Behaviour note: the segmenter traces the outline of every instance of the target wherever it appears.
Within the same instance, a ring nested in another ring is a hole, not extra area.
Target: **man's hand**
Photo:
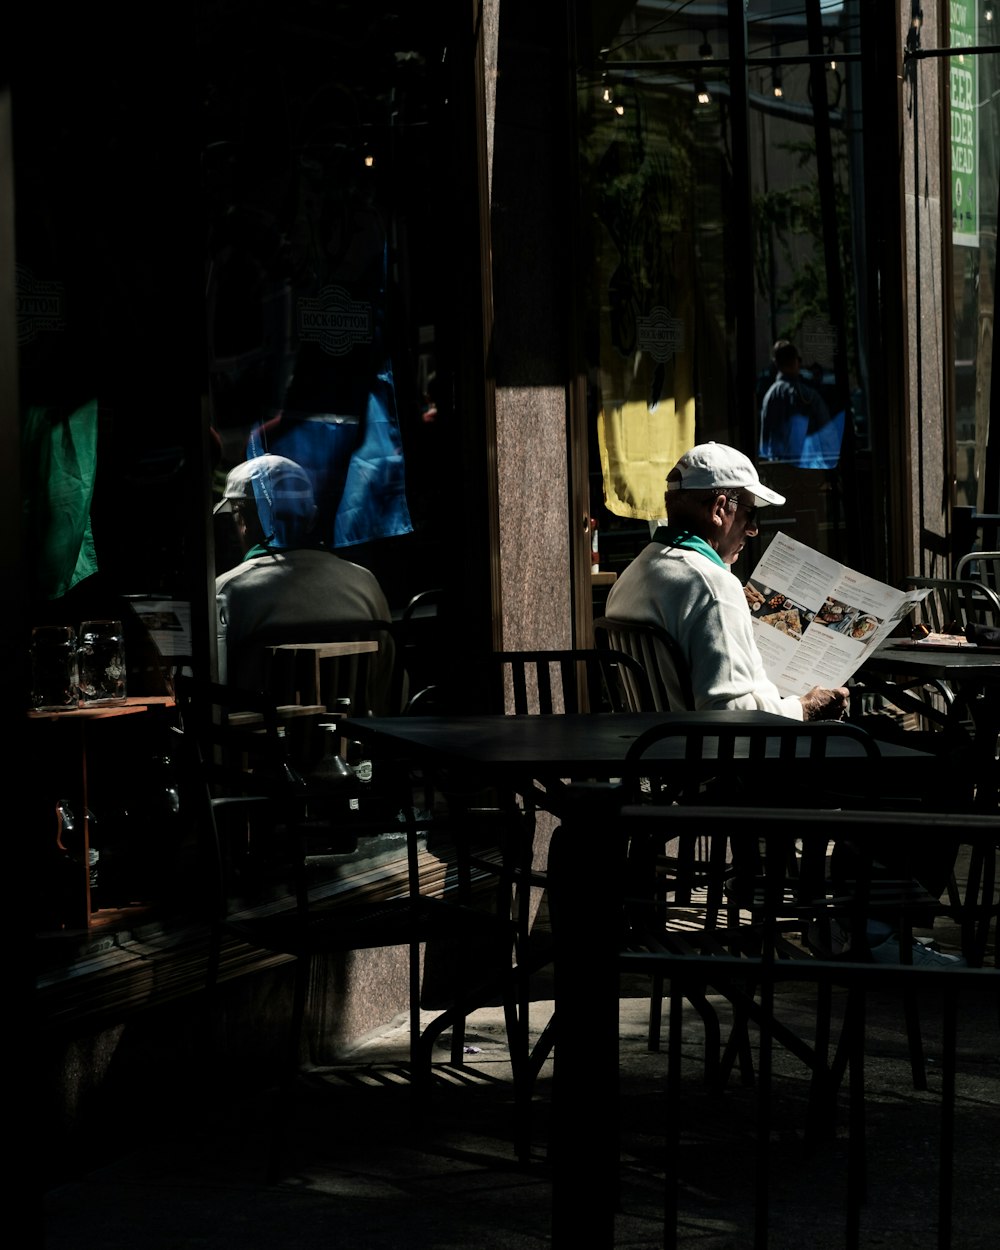
[[[806,694],[799,697],[803,707],[803,719],[807,721],[818,720],[841,720],[847,711],[849,702],[849,691],[844,687],[829,689],[815,687]]]

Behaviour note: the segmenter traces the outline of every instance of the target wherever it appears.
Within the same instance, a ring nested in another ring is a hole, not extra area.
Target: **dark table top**
[[[344,722],[344,731],[372,744],[403,751],[418,760],[477,767],[508,780],[516,776],[585,778],[619,771],[631,744],[648,728],[675,721],[681,726],[695,725],[706,733],[731,729],[790,731],[796,723],[770,713],[717,711],[696,713],[621,713],[510,716],[482,714],[445,716],[361,718]],[[864,759],[860,743],[835,729],[828,746],[828,757],[843,761]],[[646,758],[684,762],[686,739],[680,734],[653,745]],[[914,763],[932,758],[924,753],[897,744],[878,743],[884,760]],[[747,758],[747,740],[736,740],[735,758]],[[715,758],[715,744],[710,737],[704,743],[703,758]],[[768,756],[778,757],[778,743],[769,744]],[[803,756],[809,748],[805,738],[798,745]]]
[[[891,640],[882,644],[865,660],[861,670],[861,676],[867,668],[880,674],[909,673],[983,685],[1000,683],[1000,651],[958,646],[951,648],[922,646],[902,640]]]

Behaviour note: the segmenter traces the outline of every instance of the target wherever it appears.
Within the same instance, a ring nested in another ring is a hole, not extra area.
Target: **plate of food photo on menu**
[[[848,635],[853,639],[860,641],[865,641],[878,629],[880,622],[876,617],[866,613],[859,613],[851,624]]]
[[[795,639],[801,638],[804,626],[801,611],[791,601],[781,596],[780,600],[781,606],[775,611],[768,610],[760,615],[761,622],[777,629],[784,634]],[[771,606],[768,600],[768,609]]]
[[[768,597],[771,593],[768,588],[754,583],[753,581],[748,581],[743,588],[745,596],[752,612],[759,613],[764,606]]]
[[[828,597],[815,615],[815,623],[833,627],[841,625],[850,610],[846,604],[832,598]]]

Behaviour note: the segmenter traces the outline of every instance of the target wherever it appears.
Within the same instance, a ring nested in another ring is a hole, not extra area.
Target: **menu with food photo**
[[[832,687],[842,685],[857,669],[871,649],[892,633],[897,625],[929,591],[925,589],[902,592],[851,569],[779,532],[773,539],[744,589],[753,620],[756,640],[769,675],[784,695],[800,695],[817,685]]]

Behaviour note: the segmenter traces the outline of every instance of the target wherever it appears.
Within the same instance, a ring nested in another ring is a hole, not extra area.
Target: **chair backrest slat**
[[[490,653],[473,663],[475,674],[465,673],[465,688],[456,690],[457,701],[466,706],[471,693],[485,699],[487,710],[522,715],[608,711],[621,712],[630,707],[630,698],[624,686],[629,681],[639,696],[647,705],[651,699],[643,669],[637,661],[605,649],[582,649],[510,651]]]
[[[597,619],[594,628],[598,645],[630,656],[641,664],[646,676],[651,698],[650,705],[640,702],[640,691],[634,689],[627,680],[626,685],[632,711],[671,711],[694,710],[694,701],[688,664],[678,643],[667,631],[656,625],[638,623],[605,616]]]
[[[623,772],[626,794],[639,795],[642,778],[670,777],[668,793],[671,797],[693,798],[706,780],[741,781],[732,791],[734,801],[779,805],[788,799],[760,774],[760,764],[775,759],[791,766],[782,772],[782,785],[801,795],[814,790],[818,801],[820,794],[841,794],[854,800],[877,795],[880,752],[877,742],[859,726],[841,722],[797,722],[789,720],[787,724],[752,725],[740,713],[732,713],[732,725],[708,728],[695,716],[689,719],[681,715],[645,731],[628,747]],[[678,780],[677,760],[659,761],[650,751],[659,742],[669,738],[683,738],[684,775]],[[845,755],[855,758],[847,780],[841,779],[827,749],[835,739],[852,743]]]

